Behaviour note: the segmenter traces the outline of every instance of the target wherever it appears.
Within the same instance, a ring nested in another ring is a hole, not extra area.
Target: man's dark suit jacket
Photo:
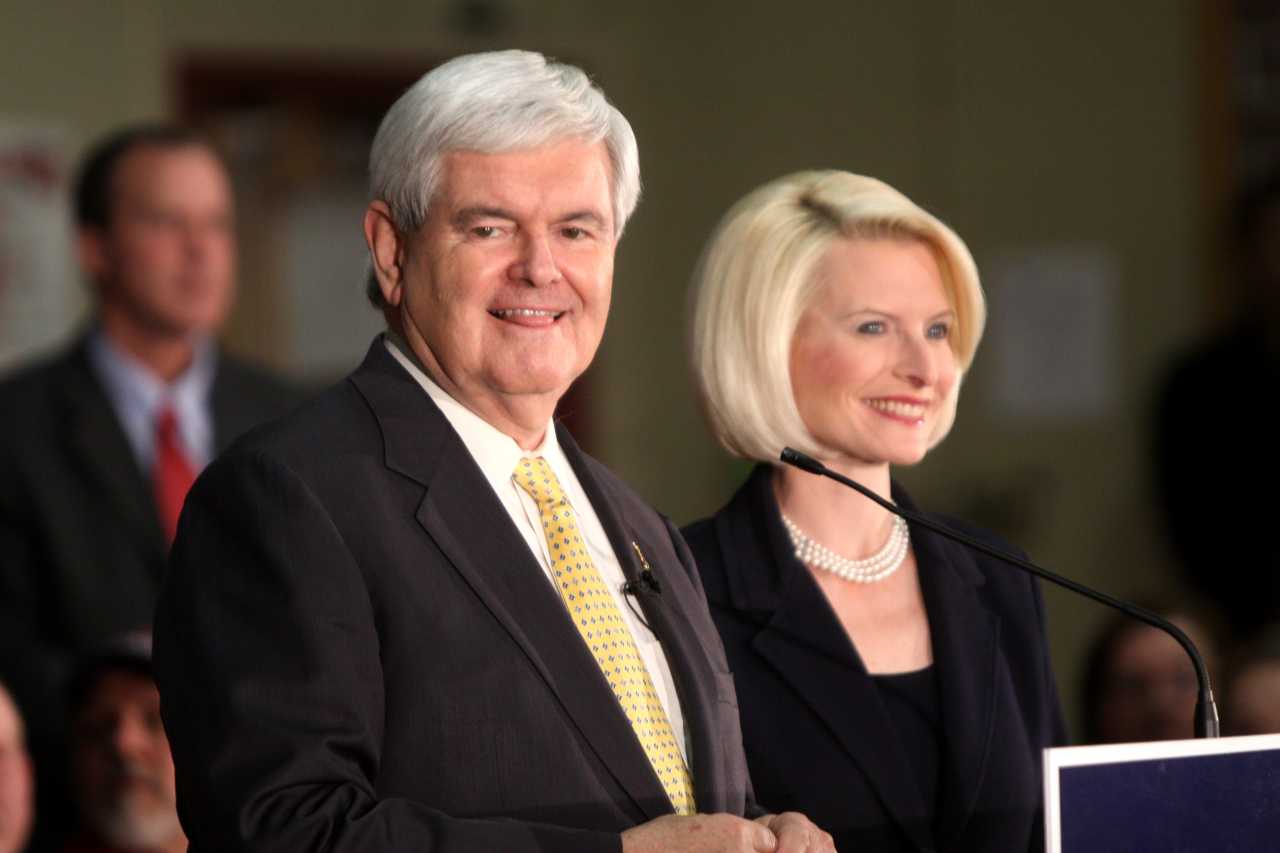
[[[387,352],[379,338],[356,373],[285,419],[248,435],[205,471],[187,500],[157,616],[155,664],[178,774],[179,809],[194,851],[535,851],[618,850],[619,831],[671,812],[670,803],[599,668],[564,611],[562,602],[467,450],[428,395]],[[733,684],[688,551],[675,529],[599,463],[582,453],[562,428],[559,440],[629,577],[641,572],[634,541],[660,581],[661,595],[644,594],[639,601],[670,662],[689,732],[691,768],[699,810],[741,813],[751,808]]]
[[[873,682],[817,583],[794,555],[771,486],[772,467],[761,465],[722,511],[685,529],[737,682],[745,747],[756,795],[774,810],[799,810],[834,836],[838,850],[907,851],[935,850],[1004,853],[1042,848],[1040,749],[1066,741],[1044,634],[1044,614],[1037,584],[1025,574],[913,525],[911,532],[930,629],[944,732],[939,799],[933,824],[917,819],[926,812],[907,757]],[[963,531],[991,542],[991,536],[965,526]],[[895,501],[911,508],[908,498],[895,488]]]
[[[57,357],[24,369],[0,382],[0,677],[12,681],[34,728],[54,724],[64,717],[56,692],[73,656],[120,634],[150,626],[167,552],[148,474],[141,470],[112,407],[89,361],[83,338]],[[211,393],[215,446],[220,449],[256,423],[284,413],[297,399],[296,390],[220,353]]]

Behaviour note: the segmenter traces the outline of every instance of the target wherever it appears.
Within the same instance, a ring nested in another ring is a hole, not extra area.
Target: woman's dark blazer
[[[1065,743],[1065,731],[1046,645],[1043,606],[1037,583],[1024,573],[913,525],[911,534],[930,626],[943,730],[941,772],[935,821],[927,822],[910,764],[870,676],[813,577],[794,556],[771,486],[772,467],[761,465],[720,513],[683,531],[694,554],[735,677],[748,762],[758,801],[770,810],[799,810],[833,835],[840,851],[957,851],[1003,853],[1038,850],[1043,847],[1041,748]],[[946,518],[943,522],[998,545],[989,535]],[[894,500],[912,509],[909,499],[895,485]]]

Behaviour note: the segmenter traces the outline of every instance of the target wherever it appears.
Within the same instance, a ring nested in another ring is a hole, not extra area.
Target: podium
[[[1255,736],[1045,749],[1044,760],[1046,853],[1255,853],[1280,850],[1280,735]]]

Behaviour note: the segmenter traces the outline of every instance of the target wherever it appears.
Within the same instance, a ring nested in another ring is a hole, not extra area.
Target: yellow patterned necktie
[[[521,459],[512,478],[536,503],[548,545],[556,587],[576,627],[608,681],[677,814],[686,815],[695,813],[692,778],[677,745],[672,727],[619,608],[591,558],[573,512],[554,473],[544,458]]]

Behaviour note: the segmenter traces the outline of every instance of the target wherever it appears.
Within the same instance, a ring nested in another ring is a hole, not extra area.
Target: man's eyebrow
[[[486,218],[495,218],[513,221],[517,218],[512,212],[501,208],[482,206],[474,206],[459,209],[452,218],[452,222],[456,225],[464,225],[477,219]]]
[[[518,220],[516,214],[509,210],[497,207],[481,206],[472,206],[460,209],[452,217],[453,224],[458,227],[464,227],[469,223],[477,219],[492,218],[514,222]],[[574,222],[585,222],[601,229],[608,227],[608,221],[602,213],[593,209],[580,209],[571,211],[557,218],[557,222],[563,223]]]
[[[583,210],[573,211],[559,218],[558,222],[566,222],[585,221],[594,225],[599,228],[605,228],[607,224],[605,217],[597,211],[592,209],[585,209]]]

